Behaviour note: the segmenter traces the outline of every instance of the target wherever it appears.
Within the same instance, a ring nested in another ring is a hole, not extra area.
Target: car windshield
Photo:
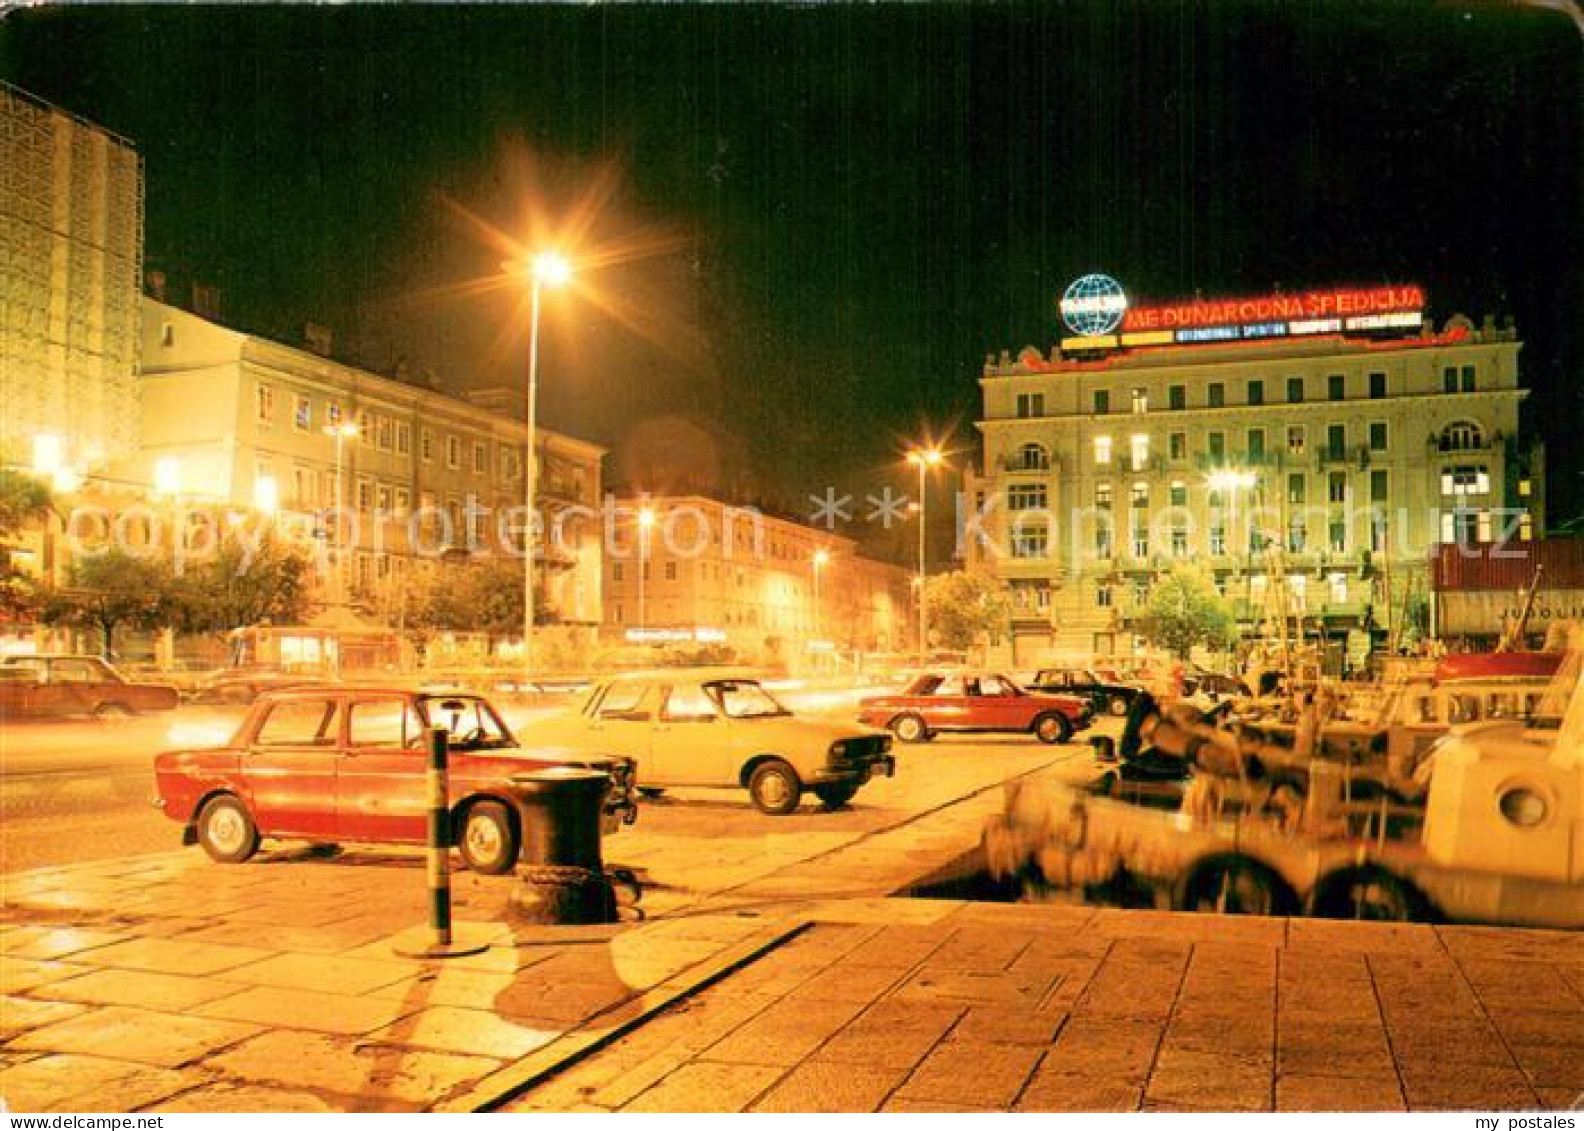
[[[720,680],[704,684],[704,690],[727,717],[736,719],[791,715],[789,711],[767,691],[756,682],[740,680]]]
[[[516,745],[513,737],[487,700],[471,696],[452,695],[421,696],[417,701],[418,710],[427,725],[446,729],[450,735],[449,745],[452,750],[472,750],[501,748]]]

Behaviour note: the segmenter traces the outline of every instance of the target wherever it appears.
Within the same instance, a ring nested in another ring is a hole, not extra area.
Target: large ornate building
[[[1541,451],[1520,432],[1519,340],[1513,327],[1453,317],[1437,332],[1423,318],[1423,297],[1415,287],[1347,290],[1131,309],[1116,285],[1077,296],[1075,334],[1045,356],[1033,348],[987,360],[983,372],[983,466],[969,493],[981,512],[965,552],[1009,583],[1015,596],[1014,649],[1019,664],[1060,653],[1133,651],[1130,612],[1170,564],[1190,559],[1205,565],[1249,629],[1272,624],[1272,610],[1335,642],[1364,647],[1410,604],[1424,601],[1426,557],[1436,543],[1527,539],[1544,523]]]
[[[0,81],[0,337],[0,461],[20,466],[39,463],[63,474],[87,471],[136,447],[139,426],[137,363],[143,248],[143,172],[141,158],[130,142]]]

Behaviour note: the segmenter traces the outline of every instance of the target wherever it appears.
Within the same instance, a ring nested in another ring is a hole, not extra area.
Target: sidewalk
[[[1002,805],[999,785],[981,788],[855,835],[802,837],[792,830],[710,843],[634,830],[606,846],[609,860],[647,866],[649,923],[608,928],[510,929],[504,914],[513,879],[455,875],[456,918],[500,925],[488,952],[439,964],[395,958],[390,937],[418,923],[424,867],[417,853],[360,851],[327,861],[284,852],[241,868],[214,867],[197,850],[6,877],[0,939],[0,1093],[14,1110],[575,1110],[1272,1109],[1530,1108],[1571,1106],[1584,1087],[1584,934],[1252,919],[888,898],[976,843],[984,817]]]

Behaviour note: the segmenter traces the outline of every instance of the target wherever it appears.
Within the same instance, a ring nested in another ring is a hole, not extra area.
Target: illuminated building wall
[[[0,309],[0,459],[17,465],[31,462],[33,438],[43,433],[59,437],[61,456],[76,472],[88,472],[137,446],[139,423],[137,365],[143,238],[143,175],[141,159],[130,142],[0,82],[0,284],[4,289]]]
[[[854,541],[827,531],[702,496],[621,498],[610,520],[604,589],[607,630],[617,639],[658,644],[729,644],[745,658],[802,665],[809,655],[809,643],[844,654],[905,651],[912,647],[912,573],[903,568],[857,556]],[[654,517],[640,543],[638,513],[646,507]]]
[[[1127,346],[1128,322],[1116,341],[1096,350],[1093,338],[1069,339],[1048,358],[1033,348],[987,360],[981,377],[983,465],[969,492],[988,505],[991,548],[969,548],[1014,588],[1016,659],[1022,665],[1051,655],[1131,651],[1128,611],[1173,562],[1191,560],[1207,567],[1250,631],[1269,608],[1275,567],[1266,546],[1279,540],[1291,611],[1299,611],[1329,639],[1354,645],[1363,629],[1387,624],[1382,585],[1387,567],[1397,588],[1413,576],[1424,593],[1427,556],[1440,543],[1528,537],[1544,528],[1544,485],[1541,447],[1520,433],[1519,341],[1515,329],[1453,317],[1439,332],[1426,325],[1389,336],[1328,332],[1263,339]],[[1243,488],[1216,491],[1212,476],[1243,476]],[[1249,531],[1257,507],[1260,529]]]

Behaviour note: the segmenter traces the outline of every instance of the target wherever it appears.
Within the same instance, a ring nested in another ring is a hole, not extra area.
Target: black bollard
[[[523,814],[524,840],[521,881],[511,898],[512,911],[521,919],[538,924],[579,925],[614,923],[618,918],[614,888],[603,867],[601,842],[604,801],[610,785],[607,773],[566,766],[513,776],[511,786]]]
[[[442,728],[430,727],[425,732],[428,761],[426,777],[427,797],[427,835],[426,868],[430,915],[428,929],[417,928],[398,937],[395,946],[396,953],[410,957],[447,957],[478,953],[488,948],[488,942],[478,929],[469,929],[468,938],[459,941],[453,937],[449,859],[450,842],[448,784],[448,732]]]

